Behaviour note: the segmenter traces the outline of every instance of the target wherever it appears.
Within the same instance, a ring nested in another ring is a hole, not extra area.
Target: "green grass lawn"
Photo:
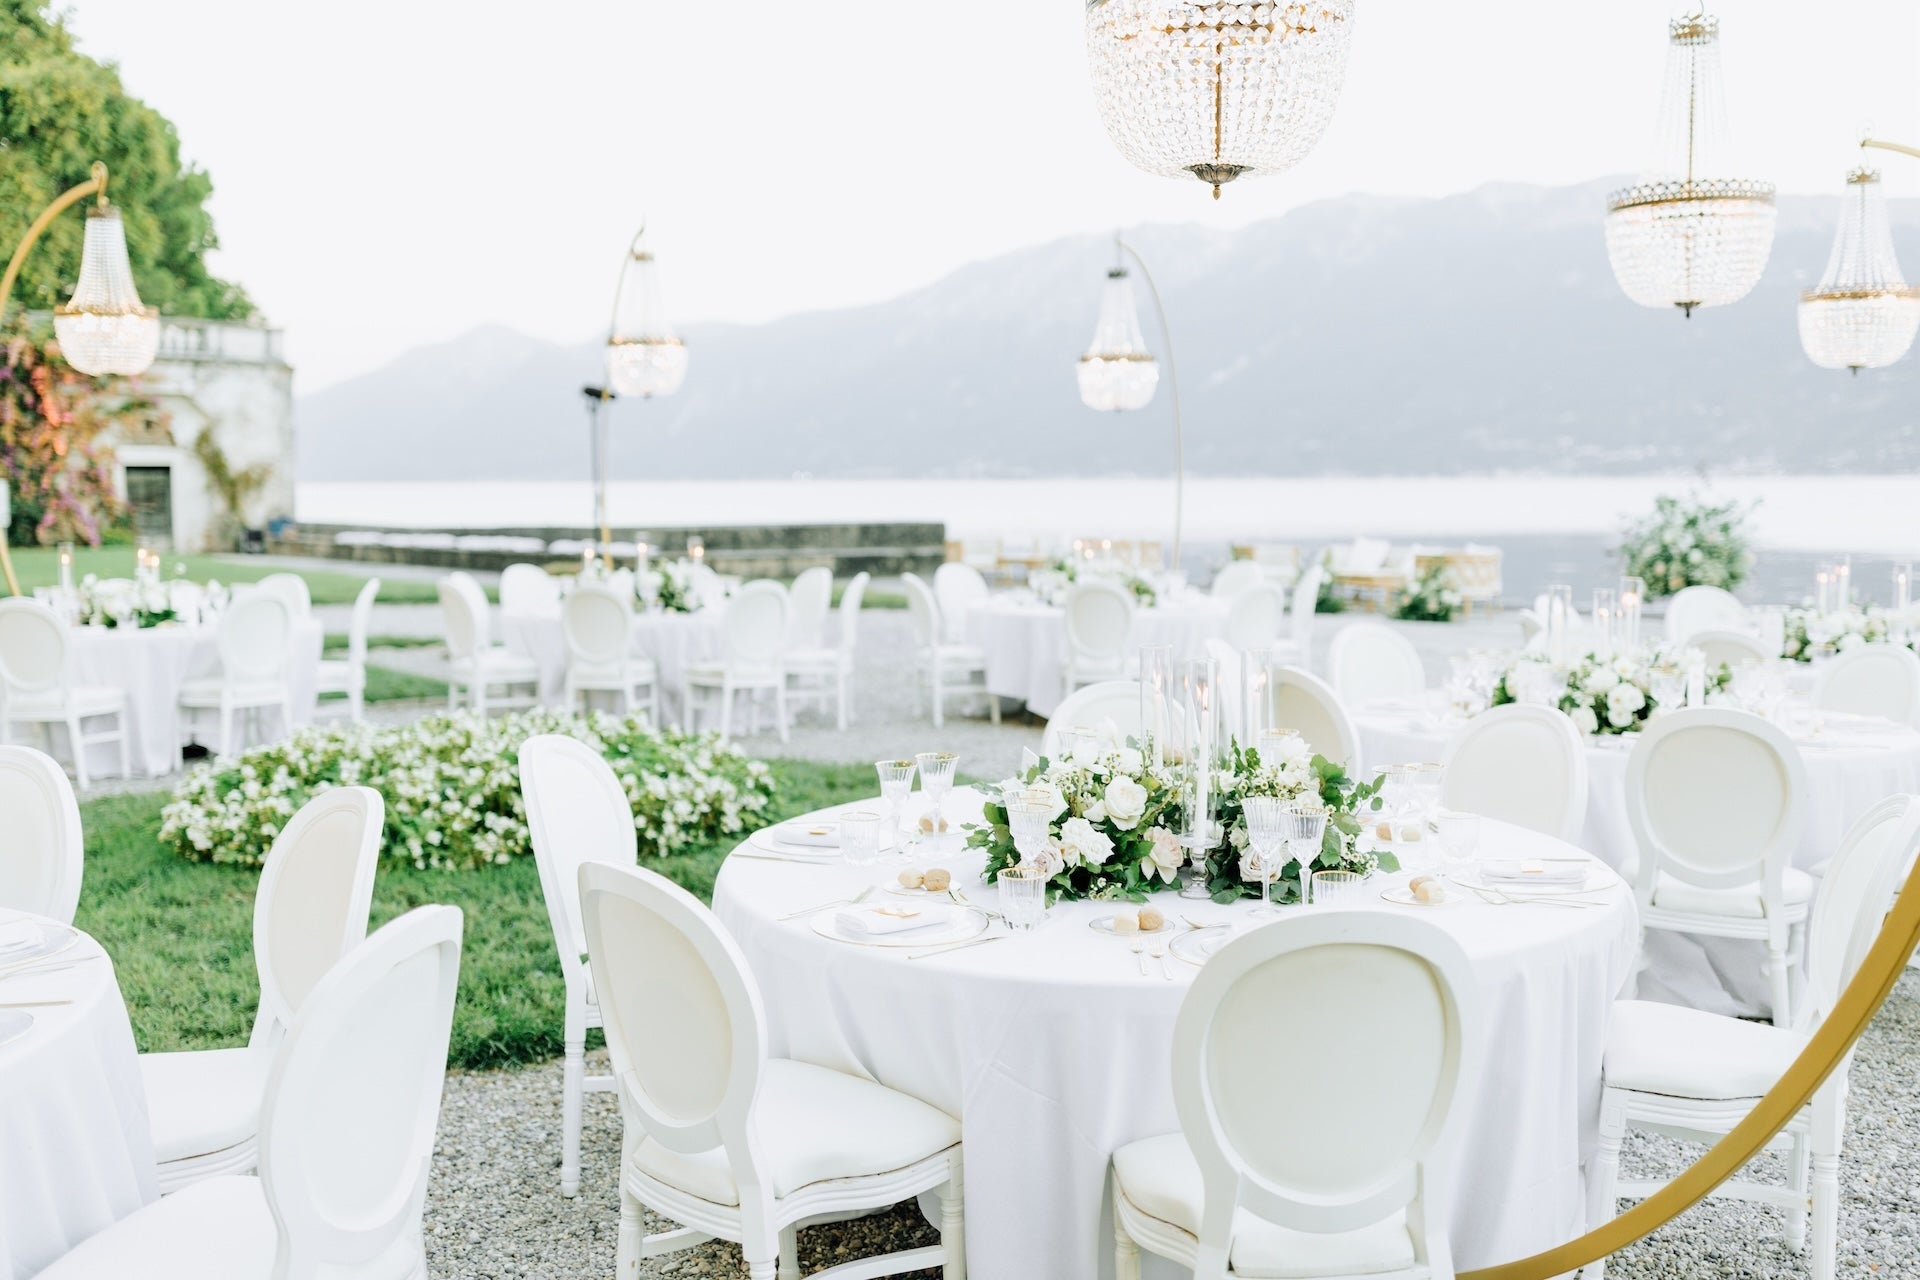
[[[158,841],[163,793],[99,798],[83,805],[86,851],[85,878],[76,924],[96,937],[111,955],[142,1051],[241,1046],[248,1036],[259,996],[250,935],[257,870],[184,861]],[[467,913],[460,988],[449,1059],[456,1066],[482,1068],[541,1061],[561,1055],[563,988],[535,864],[530,855],[507,865],[474,871],[434,872],[383,862],[375,883],[373,926],[427,902],[458,905]],[[868,795],[873,787],[871,766],[777,761],[774,820]],[[723,856],[737,842],[730,838],[679,856],[645,862],[706,900]]]
[[[184,567],[184,576],[199,582],[214,578],[227,584],[254,582],[267,575],[290,570],[273,558],[167,553],[161,558],[164,576],[176,576],[176,566]],[[351,604],[370,573],[366,571],[293,570],[306,580],[314,604]],[[75,551],[75,579],[89,573],[102,577],[132,577],[136,550],[127,545],[95,548],[82,547]],[[24,591],[30,594],[34,589],[58,584],[57,551],[48,547],[20,547],[9,550]],[[382,603],[435,603],[438,597],[431,581],[384,579],[379,598]]]

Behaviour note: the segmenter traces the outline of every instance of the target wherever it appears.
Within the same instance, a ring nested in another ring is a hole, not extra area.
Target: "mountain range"
[[[1920,467],[1920,360],[1856,376],[1815,368],[1799,349],[1796,292],[1816,282],[1830,249],[1838,198],[1784,196],[1767,274],[1743,302],[1682,315],[1634,306],[1613,283],[1601,229],[1608,180],[1559,189],[1501,183],[1443,199],[1342,196],[1232,231],[1153,225],[1128,232],[1163,290],[1178,361],[1189,469],[1206,474],[1439,474],[1513,471],[1627,473],[1702,468],[1718,473],[1866,472]],[[1072,365],[1092,334],[1112,237],[1084,234],[977,262],[887,303],[689,330],[690,374],[676,396],[612,406],[615,479],[708,478],[1122,475],[1164,470],[1170,443],[1167,380],[1146,410],[1100,415],[1080,404]],[[318,481],[584,478],[589,463],[581,386],[600,378],[600,344],[558,345],[495,326],[404,354],[381,368],[297,399],[298,478]],[[1896,240],[1920,263],[1920,200],[1892,202]],[[1137,291],[1150,346],[1165,355],[1145,289]]]

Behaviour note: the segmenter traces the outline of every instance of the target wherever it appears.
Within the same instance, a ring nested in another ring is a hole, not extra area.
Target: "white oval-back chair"
[[[364,704],[371,611],[381,586],[381,580],[376,577],[367,579],[357,594],[349,620],[347,655],[345,659],[323,659],[318,665],[317,692],[321,694],[334,693],[344,694],[348,718],[357,723],[364,719]]]
[[[1795,746],[1781,729],[1753,713],[1715,708],[1686,708],[1656,718],[1643,730],[1626,766],[1626,808],[1639,852],[1634,887],[1642,928],[1764,942],[1775,1024],[1791,1022],[1790,979],[1798,960],[1813,888],[1813,879],[1788,861],[1801,840],[1808,787],[1805,766]]]
[[[261,998],[247,1047],[143,1054],[138,1059],[145,1087],[160,1189],[166,1193],[206,1177],[253,1170],[262,1097],[273,1054],[303,1004],[327,972],[366,935],[375,870],[381,845],[385,805],[378,791],[358,786],[329,789],[307,801],[276,837],[262,868],[254,902],[253,945]]]
[[[501,574],[498,587],[499,604],[502,613],[521,616],[553,616],[560,612],[562,601],[562,588],[559,580],[540,566],[527,563],[508,564]]]
[[[727,601],[721,627],[722,654],[719,659],[689,665],[685,671],[682,702],[690,729],[697,726],[701,716],[717,709],[717,729],[724,738],[732,736],[734,703],[740,694],[747,695],[750,733],[759,733],[760,696],[771,694],[778,736],[783,743],[789,736],[789,724],[783,663],[788,629],[788,593],[783,583],[762,579],[749,582]]]
[[[814,646],[789,650],[785,663],[789,681],[788,696],[790,702],[807,703],[817,701],[834,709],[837,729],[845,731],[851,719],[851,702],[858,633],[858,621],[870,575],[864,570],[849,580],[844,589],[838,609],[838,633],[832,646],[817,642]]]
[[[1557,708],[1523,704],[1509,704],[1490,709],[1473,718],[1453,737],[1445,751],[1442,802],[1447,808],[1506,822],[1577,844],[1586,819],[1589,785],[1587,749],[1571,719]]]
[[[1211,595],[1222,598],[1233,597],[1254,586],[1264,583],[1266,579],[1265,571],[1259,563],[1250,559],[1228,561],[1215,575],[1209,589]]]
[[[833,582],[832,570],[824,566],[815,566],[804,570],[796,576],[788,590],[788,623],[787,646],[789,650],[817,648],[821,645],[826,619],[830,611]]]
[[[304,578],[294,573],[282,572],[265,575],[255,584],[254,590],[274,596],[285,605],[291,618],[297,621],[309,617],[312,611],[311,596],[308,585]]]
[[[941,564],[934,572],[932,585],[943,623],[943,639],[945,643],[960,644],[965,642],[968,616],[973,608],[989,600],[991,593],[987,581],[979,569],[965,562],[953,561]]]
[[[1077,582],[1068,592],[1063,606],[1066,652],[1063,666],[1064,696],[1087,684],[1125,677],[1135,604],[1130,590],[1116,583],[1103,580]]]
[[[65,774],[56,761],[31,747],[0,745],[0,814],[5,814],[6,838],[0,841],[0,908],[28,912],[70,925],[77,907],[83,876],[83,832],[76,798]]]
[[[1746,609],[1732,593],[1718,587],[1700,585],[1683,588],[1669,599],[1666,609],[1665,628],[1668,640],[1678,644],[1688,643],[1701,631],[1739,629],[1746,617]]]
[[[454,906],[421,906],[387,925],[360,944],[317,983],[264,1074],[259,1177],[212,1177],[146,1206],[90,1238],[40,1275],[48,1280],[94,1280],[109,1276],[138,1276],[152,1280],[390,1280],[427,1276],[422,1217],[435,1141],[458,978],[462,915]]]
[[[222,757],[232,756],[250,736],[265,740],[260,720],[263,712],[277,712],[282,735],[292,734],[294,721],[290,674],[293,615],[282,594],[262,590],[235,597],[221,613],[216,639],[220,662],[217,674],[188,679],[180,687],[177,704],[189,726],[197,713],[210,712],[217,716],[219,734],[217,752]],[[243,712],[248,733],[238,740],[235,736],[236,720]]]
[[[909,619],[914,632],[916,672],[929,682],[933,726],[944,725],[945,705],[950,696],[984,699],[994,725],[1000,722],[999,698],[988,687],[988,658],[984,647],[946,641],[947,630],[934,589],[916,574],[902,573],[902,583],[907,596]],[[916,678],[915,695],[917,714],[920,683]]]
[[[1811,700],[1818,710],[1847,714],[1873,716],[1909,725],[1920,723],[1920,656],[1902,644],[1863,644],[1831,658],[1818,671]]]
[[[1043,735],[1041,753],[1049,759],[1058,758],[1068,731],[1084,729],[1100,732],[1115,747],[1124,746],[1128,738],[1138,738],[1140,733],[1140,682],[1136,680],[1115,680],[1084,686],[1063,700],[1048,719]]]
[[[1747,632],[1727,629],[1704,629],[1694,631],[1685,642],[1689,647],[1700,650],[1710,671],[1722,665],[1736,669],[1740,667],[1768,661],[1779,655],[1770,652],[1762,641]]]
[[[615,1274],[636,1276],[640,1259],[718,1238],[740,1243],[751,1280],[798,1277],[797,1230],[810,1219],[877,1209],[932,1191],[941,1196],[940,1244],[863,1260],[846,1274],[871,1277],[942,1266],[950,1280],[964,1280],[961,1147],[959,1122],[930,1105],[859,1076],[804,1062],[769,1057],[766,1022],[757,985],[740,951],[708,909],[687,891],[646,869],[590,863],[579,868],[580,904],[625,1124]],[[642,1205],[683,1227],[642,1239]]]
[[[37,725],[45,735],[51,751],[54,726],[64,729],[76,779],[82,792],[88,790],[92,781],[87,748],[97,743],[117,742],[121,777],[131,776],[127,694],[120,687],[76,685],[67,677],[68,626],[50,606],[36,600],[13,598],[0,601],[0,745],[11,740],[15,726]],[[111,722],[89,734],[85,722]]]
[[[537,704],[540,675],[538,664],[528,657],[491,642],[489,606],[482,588],[468,573],[456,572],[437,580],[436,589],[446,631],[450,666],[448,689],[448,710],[458,709],[462,704],[483,717],[493,708],[529,708]]]
[[[589,584],[578,587],[565,601],[562,612],[562,629],[569,656],[564,685],[565,706],[578,711],[583,700],[590,710],[594,693],[612,694],[624,712],[631,714],[644,703],[651,725],[660,725],[659,682],[654,660],[633,652],[634,597],[606,586]]]
[[[1236,650],[1272,647],[1281,636],[1286,623],[1286,599],[1280,588],[1263,580],[1250,584],[1233,595],[1229,604],[1224,630],[1224,637],[1229,646]]]
[[[1275,651],[1275,658],[1303,669],[1311,668],[1311,641],[1320,590],[1330,576],[1323,563],[1317,560],[1295,579],[1288,607],[1288,623],[1285,635],[1271,646]]]
[[[1359,779],[1362,763],[1359,736],[1342,702],[1330,686],[1302,668],[1282,666],[1272,669],[1269,691],[1270,707],[1269,726],[1298,734],[1314,753],[1343,766],[1349,775]]]
[[[1469,959],[1446,931],[1426,921],[1372,911],[1328,910],[1248,932],[1221,947],[1198,974],[1181,1006],[1173,1038],[1173,1092],[1181,1131],[1126,1144],[1112,1155],[1117,1280],[1140,1280],[1140,1249],[1170,1260],[1199,1280],[1239,1276],[1441,1278],[1455,1274],[1450,1240],[1455,1152],[1465,1113],[1453,1104],[1461,1082],[1475,1078],[1481,1054],[1478,986]],[[1367,1106],[1275,1106],[1276,1100],[1316,1097],[1331,1079],[1369,1101]]]
[[[1328,681],[1346,707],[1360,707],[1379,699],[1405,700],[1420,698],[1427,688],[1424,666],[1416,648],[1402,633],[1382,623],[1357,622],[1335,633],[1328,654]]]

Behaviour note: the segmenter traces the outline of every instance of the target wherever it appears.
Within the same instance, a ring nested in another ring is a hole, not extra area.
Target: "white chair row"
[[[331,693],[344,695],[347,718],[356,723],[364,721],[368,646],[371,623],[371,612],[381,586],[381,579],[372,576],[363,584],[356,596],[349,620],[346,656],[342,659],[324,659],[319,663],[316,692],[322,696]]]
[[[943,726],[947,700],[952,696],[984,700],[993,723],[1000,723],[999,698],[987,687],[987,655],[984,648],[950,639],[953,634],[964,631],[964,615],[951,619],[944,614],[933,588],[916,574],[902,573],[910,622],[914,632],[916,677],[915,687],[916,711],[921,687],[919,677],[924,675],[930,689],[932,722],[937,727]],[[941,569],[966,568],[952,562]]]
[[[12,741],[16,727],[33,726],[40,731],[48,751],[52,752],[54,728],[63,730],[75,777],[83,792],[91,786],[87,748],[98,743],[117,743],[121,777],[131,774],[129,710],[124,689],[111,686],[85,686],[72,683],[67,674],[68,625],[50,606],[30,598],[0,599],[0,745]]]

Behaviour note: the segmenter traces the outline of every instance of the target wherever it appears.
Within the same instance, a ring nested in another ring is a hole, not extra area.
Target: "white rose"
[[[1110,813],[1107,805],[1103,800],[1097,799],[1085,808],[1082,816],[1092,823],[1100,823],[1108,820]]]
[[[1049,838],[1032,857],[1022,864],[1041,870],[1044,878],[1050,880],[1065,870],[1066,860],[1058,841]]]
[[[1085,818],[1072,818],[1063,825],[1060,837],[1062,850],[1068,862],[1089,865],[1103,865],[1112,854],[1113,846],[1111,839],[1099,831]]]
[[[1648,699],[1637,686],[1632,684],[1620,684],[1609,693],[1607,701],[1610,721],[1617,725],[1629,723],[1634,714],[1645,708]]]
[[[1135,748],[1121,747],[1112,752],[1112,767],[1117,774],[1137,776],[1144,770],[1144,760],[1141,752]]]
[[[1592,707],[1583,705],[1576,708],[1569,714],[1576,728],[1583,734],[1594,734],[1598,728],[1598,718]]]
[[[1607,693],[1619,685],[1620,679],[1613,670],[1607,667],[1600,667],[1589,676],[1586,682],[1587,687],[1594,693],[1603,694]]]
[[[1105,810],[1108,819],[1119,829],[1131,830],[1143,817],[1149,795],[1145,788],[1130,778],[1122,776],[1108,783],[1105,793]]]
[[[1165,828],[1156,826],[1147,832],[1152,845],[1145,866],[1150,879],[1156,872],[1166,882],[1171,883],[1175,880],[1177,872],[1185,859],[1185,853],[1174,834]]]

